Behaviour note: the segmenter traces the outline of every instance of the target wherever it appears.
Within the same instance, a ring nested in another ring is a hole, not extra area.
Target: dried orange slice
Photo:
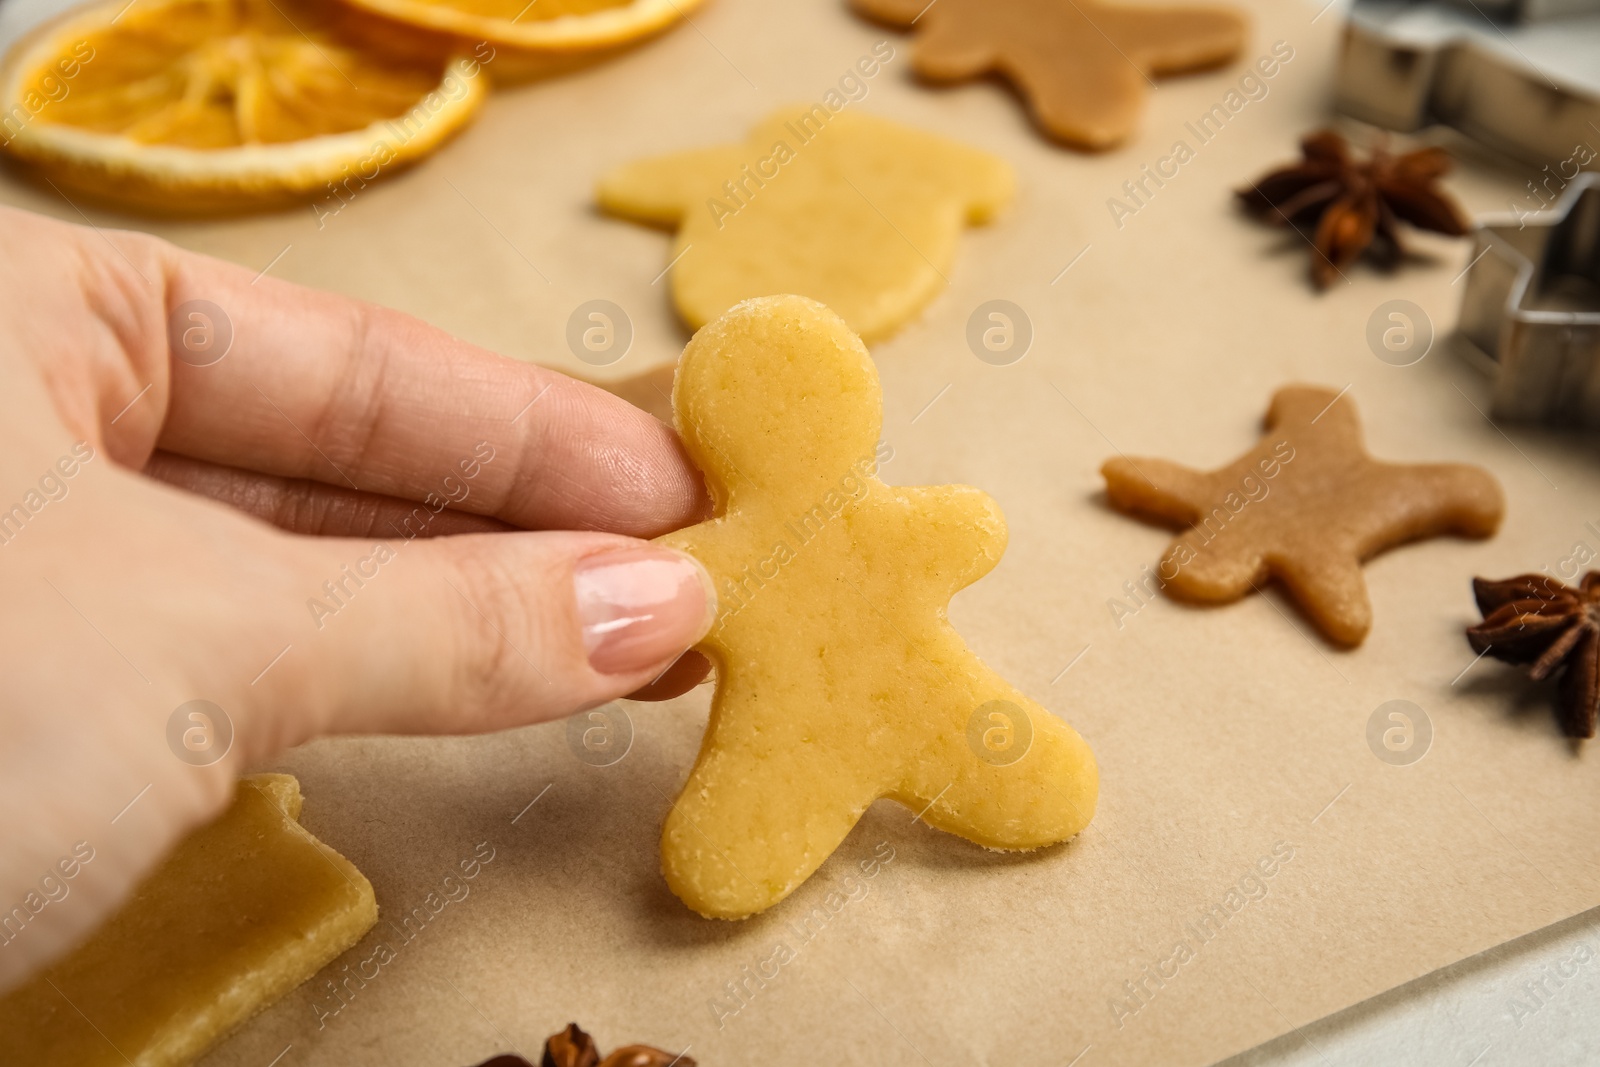
[[[345,0],[354,7],[404,23],[471,42],[480,41],[525,52],[567,54],[615,48],[659,32],[699,7],[705,0]]]
[[[376,178],[418,160],[467,123],[489,89],[476,58],[389,53],[360,43],[348,22],[361,17],[322,0],[111,0],[74,10],[17,44],[0,69],[0,148],[59,187],[121,204],[174,213],[236,210],[337,193],[342,201]]]

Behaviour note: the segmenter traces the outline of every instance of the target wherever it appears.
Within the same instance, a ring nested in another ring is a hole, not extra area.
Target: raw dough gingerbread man
[[[1152,77],[1201,70],[1231,61],[1244,45],[1247,24],[1240,12],[1226,6],[1157,6],[1077,0],[851,0],[857,10],[868,17],[919,31],[912,62],[919,75],[938,81],[958,81],[995,71],[1010,80],[1030,103],[1035,120],[1050,136],[1073,146],[1094,150],[1111,148],[1125,140],[1134,129]]]
[[[1032,849],[1066,840],[1084,828],[1094,811],[1099,777],[1093,755],[1078,734],[981,663],[946,619],[948,599],[997,565],[1007,538],[1003,517],[989,496],[967,486],[891,487],[875,477],[882,399],[874,364],[840,317],[811,300],[789,296],[745,301],[697,333],[682,356],[674,388],[675,415],[688,452],[709,480],[717,518],[660,539],[699,558],[716,581],[720,616],[700,648],[716,663],[717,680],[708,729],[694,770],[665,822],[662,869],[673,891],[698,913],[723,919],[749,916],[783,899],[823,863],[878,797],[897,799],[928,823],[993,849]]]
[[[826,303],[867,341],[885,337],[918,312],[947,283],[962,227],[987,221],[1011,199],[1012,171],[1003,160],[947,139],[855,111],[832,112],[820,104],[780,111],[759,124],[744,143],[715,146],[627,164],[603,177],[597,197],[605,211],[678,230],[670,265],[674,299],[681,317],[697,329],[743,299],[792,292]]]
[[[1482,468],[1463,464],[1394,464],[1367,455],[1353,400],[1331,389],[1298,385],[1277,390],[1265,419],[1266,434],[1256,446],[1219,471],[1202,472],[1166,460],[1118,457],[1102,466],[1110,502],[1124,511],[1187,530],[1176,538],[1155,572],[1163,589],[1178,598],[1206,602],[1235,601],[1275,577],[1328,639],[1342,645],[1358,645],[1370,630],[1372,613],[1360,564],[1384,550],[1406,542],[1450,534],[1480,538],[1494,534],[1504,513],[1504,496],[1495,478]]]

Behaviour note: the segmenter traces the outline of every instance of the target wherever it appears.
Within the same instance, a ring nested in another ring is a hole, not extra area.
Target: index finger
[[[192,458],[284,477],[301,478],[491,516],[528,529],[591,529],[653,537],[699,520],[709,507],[703,483],[673,432],[656,419],[596,387],[478,348],[402,313],[251,273],[237,266],[173,249],[165,273],[166,320],[171,323],[170,396],[158,447]],[[229,345],[213,363],[214,348],[188,352],[183,331],[194,314],[214,331],[204,337],[210,346]]]

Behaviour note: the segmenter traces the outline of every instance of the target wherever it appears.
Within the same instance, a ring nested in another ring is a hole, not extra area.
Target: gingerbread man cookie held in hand
[[[667,819],[662,842],[663,869],[673,891],[707,917],[740,918],[762,911],[795,890],[835,850],[873,801],[884,796],[903,803],[928,823],[992,849],[1033,849],[1066,840],[1082,830],[1094,812],[1099,778],[1092,753],[1076,732],[980,662],[945,617],[949,597],[993,569],[1003,552],[1007,527],[994,501],[970,486],[893,487],[875,477],[882,394],[868,353],[839,317],[811,300],[791,296],[749,300],[698,332],[682,356],[674,389],[675,416],[690,455],[706,475],[716,504],[716,518],[660,539],[699,558],[714,578],[719,600],[718,621],[700,647],[716,664],[717,682],[707,733],[693,772]]]
[[[756,127],[744,143],[688,151],[622,165],[601,179],[597,200],[606,211],[642,222],[678,229],[670,266],[674,301],[685,323],[697,329],[743,299],[795,292],[827,304],[867,341],[884,338],[912,317],[946,285],[962,228],[988,221],[1011,199],[1013,175],[1005,161],[945,138],[854,111],[833,112],[819,105],[778,111]]]
[[[1011,81],[1030,104],[1035,121],[1048,135],[1071,146],[1092,150],[1108,149],[1124,141],[1135,129],[1152,77],[1197,71],[1231,62],[1244,45],[1247,23],[1242,13],[1225,6],[1159,6],[1075,0],[925,0],[851,0],[857,11],[871,19],[919,31],[913,50],[913,69],[927,79],[944,82],[967,80],[992,71]]]

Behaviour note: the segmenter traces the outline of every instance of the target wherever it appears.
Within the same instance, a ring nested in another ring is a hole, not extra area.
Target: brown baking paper
[[[335,216],[300,210],[230,222],[158,223],[84,209],[98,226],[133,225],[253,268],[397,307],[510,356],[621,378],[670,360],[685,342],[666,293],[667,237],[593,212],[594,178],[632,158],[733,140],[777,104],[819,100],[883,39],[896,54],[849,106],[945,133],[1013,161],[1020,195],[996,223],[966,232],[948,286],[917,320],[874,350],[886,393],[887,482],[976,484],[997,498],[1011,523],[1010,549],[994,573],[955,599],[952,619],[979,655],[1088,738],[1102,767],[1101,808],[1079,840],[1031,855],[990,854],[881,802],[806,886],[768,914],[740,924],[701,920],[669,894],[657,869],[658,829],[699,745],[709,689],[661,706],[625,704],[632,742],[609,767],[581,761],[564,722],[473,739],[363,739],[316,742],[278,762],[303,781],[310,830],[353,860],[376,886],[383,920],[362,944],[207,1057],[207,1067],[365,1063],[449,1067],[515,1049],[535,1059],[544,1036],[577,1019],[606,1046],[642,1040],[714,1065],[820,1062],[870,1065],[1207,1063],[1600,902],[1600,768],[1560,737],[1545,702],[1505,666],[1474,661],[1461,629],[1475,619],[1468,579],[1559,567],[1579,542],[1600,550],[1600,473],[1579,438],[1487,422],[1487,385],[1450,341],[1468,243],[1419,237],[1418,256],[1392,277],[1361,264],[1323,296],[1309,288],[1304,241],[1239,217],[1230,188],[1295,155],[1298,135],[1325,120],[1340,14],[1302,3],[1255,3],[1246,54],[1228,69],[1159,83],[1134,140],[1112,154],[1084,156],[1042,142],[1003,86],[924,89],[909,78],[908,38],[854,18],[839,4],[718,0],[661,40],[590,72],[497,93],[475,126],[416,170],[361,191]],[[1349,387],[1376,455],[1397,460],[1481,462],[1506,486],[1505,527],[1490,542],[1435,541],[1391,551],[1365,568],[1377,621],[1364,647],[1349,653],[1328,648],[1277,592],[1210,610],[1127,597],[1170,536],[1107,509],[1096,468],[1117,450],[1218,466],[1253,443],[1271,391],[1288,380]],[[616,302],[632,320],[632,345],[619,363],[594,371],[567,350],[568,315],[594,298]],[[1368,319],[1391,299],[1413,300],[1433,323],[1433,350],[1412,367],[1382,363],[1367,345]],[[1026,356],[1005,367],[979,361],[966,340],[973,310],[996,298],[1022,307],[1034,332]],[[1425,756],[1405,767],[1376,756],[1368,721],[1388,700],[1414,701],[1432,728]],[[1475,212],[1521,204],[1525,175],[1475,160],[1447,182]],[[1203,140],[1190,128],[1281,40],[1294,52]],[[3,200],[81,222],[74,205],[10,179]],[[1122,190],[1148,166],[1177,172],[1133,203]],[[1183,139],[1193,158],[1161,164]]]

